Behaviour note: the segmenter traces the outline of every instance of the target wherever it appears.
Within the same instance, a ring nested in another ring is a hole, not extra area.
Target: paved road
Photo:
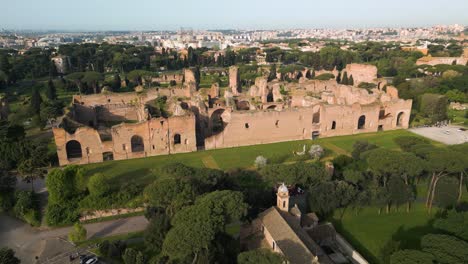
[[[17,256],[21,259],[23,264],[33,263],[37,263],[36,258],[42,260],[74,250],[72,245],[65,240],[72,227],[67,227],[63,228],[42,230],[37,228],[33,228],[21,221],[6,215],[0,215],[0,247],[6,246],[15,250]],[[149,223],[144,216],[137,216],[128,218],[84,225],[86,226],[88,239],[94,238],[111,236],[121,234],[140,231],[144,230]]]

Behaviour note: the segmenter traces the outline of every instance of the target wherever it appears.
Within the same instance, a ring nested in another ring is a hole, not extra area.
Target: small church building
[[[296,201],[301,200],[299,198],[305,198],[304,192],[296,187],[287,186],[283,183],[277,189],[277,205],[270,208],[259,214],[258,218],[253,221],[248,236],[261,239],[260,247],[266,247],[277,253],[284,255],[290,264],[339,264],[350,263],[367,264],[368,262],[342,237],[335,230],[331,223],[319,223],[319,219],[315,213],[303,214]],[[243,239],[241,236],[241,244]]]

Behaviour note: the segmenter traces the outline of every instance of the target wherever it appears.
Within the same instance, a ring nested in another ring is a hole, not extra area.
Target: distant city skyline
[[[310,0],[285,1],[273,0],[244,0],[226,1],[204,0],[195,1],[187,0],[160,1],[150,0],[85,0],[69,2],[54,0],[21,0],[7,1],[3,0],[0,21],[0,29],[17,30],[55,30],[78,31],[129,30],[175,30],[181,27],[189,27],[195,29],[278,29],[301,28],[360,28],[383,27],[412,27],[431,26],[441,24],[468,24],[468,0],[458,0],[437,1],[433,0],[399,0],[387,1],[365,0],[343,0],[314,2]]]

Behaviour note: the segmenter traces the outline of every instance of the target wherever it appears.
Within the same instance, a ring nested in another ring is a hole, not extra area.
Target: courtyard
[[[430,139],[436,141],[441,142],[448,145],[461,144],[468,142],[468,131],[462,127],[458,126],[447,126],[437,127],[427,127],[413,128],[409,130],[414,133]]]

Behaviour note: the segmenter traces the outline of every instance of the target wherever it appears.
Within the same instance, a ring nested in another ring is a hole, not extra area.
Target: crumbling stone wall
[[[468,61],[468,57],[463,57],[465,56],[459,57],[438,57],[426,56],[417,60],[416,65],[429,65],[434,66],[440,64],[452,65],[455,61],[455,64],[460,65],[467,65]]]
[[[240,77],[239,68],[236,66],[231,66],[229,69],[229,87],[231,91],[235,96],[242,92],[241,87],[240,81]]]
[[[376,66],[372,65],[362,64],[348,64],[344,70],[343,69],[342,74],[347,73],[348,79],[352,74],[354,82],[354,86],[358,86],[360,83],[365,82],[370,83],[374,83],[375,79],[377,79],[377,74],[378,70]]]
[[[112,153],[113,159],[118,160],[146,157],[151,156],[196,151],[195,119],[195,115],[188,115],[166,118],[157,118],[134,124],[125,123],[111,127],[112,140],[106,144],[102,142],[98,132],[94,128],[84,127],[80,128],[73,134],[68,133],[62,128],[54,128],[53,131],[60,165],[75,164],[85,164],[89,163],[102,162],[104,152]],[[72,140],[76,140],[81,144],[82,152],[82,158],[71,160],[67,157],[66,144]],[[136,136],[142,140],[143,147],[136,150],[134,143],[132,146],[132,137]]]

